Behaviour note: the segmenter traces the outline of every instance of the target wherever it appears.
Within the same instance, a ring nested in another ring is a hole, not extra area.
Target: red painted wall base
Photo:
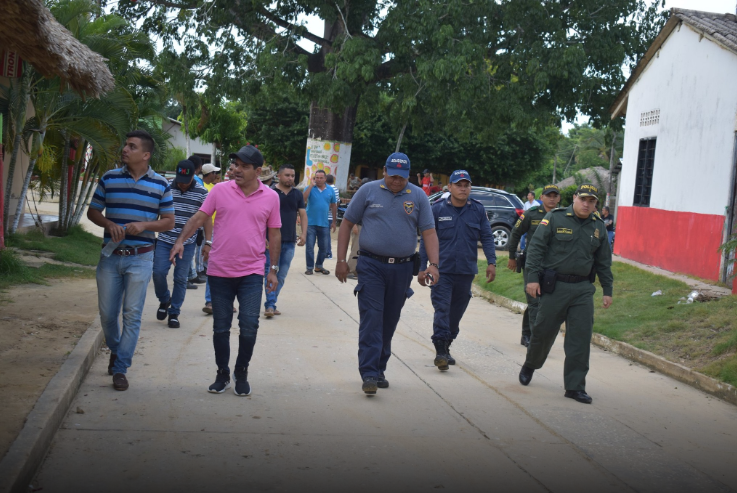
[[[725,219],[724,215],[714,215],[669,211],[645,207],[630,207],[620,206],[617,210],[616,233],[614,253],[635,261],[659,267],[669,271],[688,274],[715,281],[719,280],[719,271],[721,258],[718,249],[721,243]]]

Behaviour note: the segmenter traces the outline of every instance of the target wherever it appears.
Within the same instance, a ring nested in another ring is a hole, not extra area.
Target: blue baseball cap
[[[469,173],[465,170],[456,170],[451,174],[450,179],[449,178],[450,183],[456,183],[463,180],[467,180],[467,181],[471,182],[471,178]]]
[[[392,154],[387,158],[385,166],[386,168],[386,174],[391,176],[398,175],[404,178],[409,178],[410,165],[410,161],[407,155],[398,152]]]

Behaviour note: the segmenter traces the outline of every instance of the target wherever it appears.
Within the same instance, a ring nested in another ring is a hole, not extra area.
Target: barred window
[[[634,198],[633,205],[638,206],[649,207],[650,203],[652,183],[654,159],[656,144],[656,138],[640,139],[639,147]]]

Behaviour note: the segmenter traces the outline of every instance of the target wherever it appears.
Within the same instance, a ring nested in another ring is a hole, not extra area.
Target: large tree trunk
[[[347,189],[347,180],[349,173],[350,159],[357,105],[345,108],[341,113],[334,113],[328,108],[321,107],[317,101],[312,101],[310,107],[310,116],[307,141],[304,173],[299,187],[303,187],[308,185],[313,174],[319,169],[335,176],[335,184],[341,192]],[[324,38],[332,41],[345,32],[344,24],[339,20],[334,23],[324,22]],[[316,62],[323,63],[325,55],[332,50],[324,46],[320,52],[320,58]]]

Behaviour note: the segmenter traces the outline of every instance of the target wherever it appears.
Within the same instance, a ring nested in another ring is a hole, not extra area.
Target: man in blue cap
[[[417,230],[421,232],[430,264],[426,272],[439,281],[438,262],[438,240],[429,201],[422,189],[408,182],[410,167],[409,157],[402,153],[394,153],[388,157],[384,169],[384,179],[365,184],[356,192],[347,209],[339,230],[336,275],[340,282],[345,282],[349,271],[346,257],[351,230],[355,224],[362,223],[359,256],[357,264],[358,282],[353,292],[357,295],[360,315],[359,336],[359,371],[363,380],[362,389],[368,395],[376,394],[378,388],[387,388],[389,384],[384,375],[391,352],[391,343],[405,300],[414,294],[410,287],[416,260]]]
[[[479,201],[469,198],[471,190],[471,178],[466,170],[456,170],[451,174],[449,186],[450,196],[435,203],[432,209],[439,242],[440,259],[439,263],[440,279],[428,279],[426,268],[427,262],[427,249],[423,238],[420,245],[421,265],[418,280],[421,285],[429,285],[432,289],[431,298],[435,310],[432,341],[436,349],[435,365],[443,372],[456,363],[449,353],[449,347],[459,334],[459,324],[471,298],[471,285],[478,271],[478,250],[477,245],[480,241],[487,260],[486,281],[491,283],[495,278],[496,260],[494,240],[490,224],[483,206]]]

